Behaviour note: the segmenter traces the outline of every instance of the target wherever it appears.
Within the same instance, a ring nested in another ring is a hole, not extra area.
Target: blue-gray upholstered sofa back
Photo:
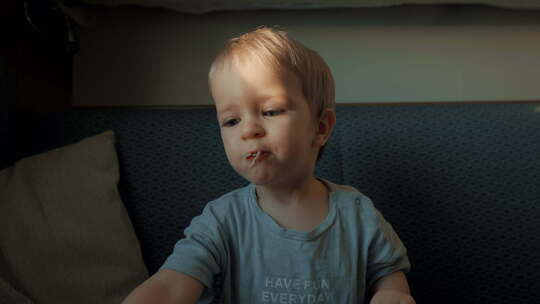
[[[540,104],[429,104],[425,105],[402,105],[338,106],[334,133],[316,170],[317,175],[339,183],[350,184],[369,196],[392,224],[408,248],[412,267],[408,277],[417,303],[539,303],[540,295]],[[225,157],[213,107],[185,109],[100,108],[78,109],[23,119],[11,115],[9,124],[11,139],[9,158],[4,163],[69,143],[111,128],[116,134],[121,174],[120,191],[140,241],[144,258],[150,273],[154,273],[170,252],[192,218],[199,213],[207,202],[233,189],[243,186],[247,183],[231,169]]]

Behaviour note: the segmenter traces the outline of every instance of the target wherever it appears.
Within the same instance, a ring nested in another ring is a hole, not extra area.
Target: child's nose
[[[261,124],[255,120],[250,120],[245,122],[242,131],[242,137],[243,139],[256,138],[261,137],[265,135],[265,131]]]

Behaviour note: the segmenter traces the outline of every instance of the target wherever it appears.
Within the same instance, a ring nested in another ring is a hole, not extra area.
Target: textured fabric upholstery
[[[317,175],[339,183],[350,184],[369,196],[398,232],[408,249],[412,265],[409,280],[417,303],[537,303],[540,291],[540,224],[540,104],[436,104],[432,105],[338,106],[336,129],[316,169]],[[206,202],[247,183],[228,164],[221,142],[213,108],[182,109],[118,109],[78,109],[50,115],[33,123],[24,122],[25,131],[19,126],[19,155],[28,155],[110,129],[116,132],[121,176],[120,191],[141,243],[144,258],[150,273],[155,272],[170,252],[192,217],[200,213]]]
[[[345,183],[353,185],[370,197],[395,228],[408,248],[412,265],[411,284],[419,303],[536,303],[540,290],[540,276],[532,269],[540,269],[540,112],[534,112],[540,106],[493,104],[489,105],[431,105],[404,107],[363,107],[343,109],[339,118],[342,143],[343,171]]]

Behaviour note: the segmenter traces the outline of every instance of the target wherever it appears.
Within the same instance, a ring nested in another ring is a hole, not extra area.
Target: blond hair
[[[216,57],[211,66],[208,77],[210,88],[213,74],[230,60],[258,59],[278,72],[285,70],[293,73],[298,79],[301,85],[302,92],[312,113],[312,117],[318,122],[325,110],[329,108],[333,110],[335,106],[335,86],[333,77],[330,69],[320,55],[289,36],[286,32],[266,27],[262,27],[253,31],[231,39],[227,43],[224,48]],[[322,152],[322,147],[318,159]]]
[[[233,58],[242,59],[242,55],[252,58],[256,58],[272,67],[277,71],[286,69],[294,73],[300,82],[302,87],[302,91],[314,116],[317,120],[321,118],[323,111],[328,108],[335,109],[335,90],[334,79],[331,71],[320,55],[293,39],[285,32],[266,27],[261,27],[256,30],[231,39],[228,42],[225,47],[216,57],[210,68],[209,77],[209,82],[212,78],[212,75],[228,60]]]

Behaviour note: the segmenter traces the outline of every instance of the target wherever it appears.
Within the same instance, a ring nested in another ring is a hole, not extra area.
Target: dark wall
[[[41,113],[62,110],[71,106],[72,70],[73,52],[68,52],[66,43],[67,31],[65,17],[61,14],[55,14],[53,8],[43,4],[49,1],[32,0],[28,1],[28,8],[25,14],[24,2],[19,0],[0,0],[0,46],[3,57],[4,71],[5,76],[8,80],[7,85],[9,93],[9,108],[17,112],[37,112]]]
[[[9,117],[8,110],[8,100],[7,83],[7,79],[4,66],[4,58],[0,50],[0,168],[2,168],[9,162],[12,157],[12,153],[11,152],[13,147],[11,143],[10,136],[8,129],[8,121]]]
[[[71,107],[72,83],[72,68],[73,56],[76,50],[67,40],[69,27],[64,15],[53,7],[54,1],[29,0],[25,9],[24,2],[19,0],[0,0],[0,168],[4,167],[17,157],[17,143],[20,139],[12,134],[21,134],[20,129],[29,127],[18,123],[20,117],[26,120],[32,117],[45,113],[60,111]]]

